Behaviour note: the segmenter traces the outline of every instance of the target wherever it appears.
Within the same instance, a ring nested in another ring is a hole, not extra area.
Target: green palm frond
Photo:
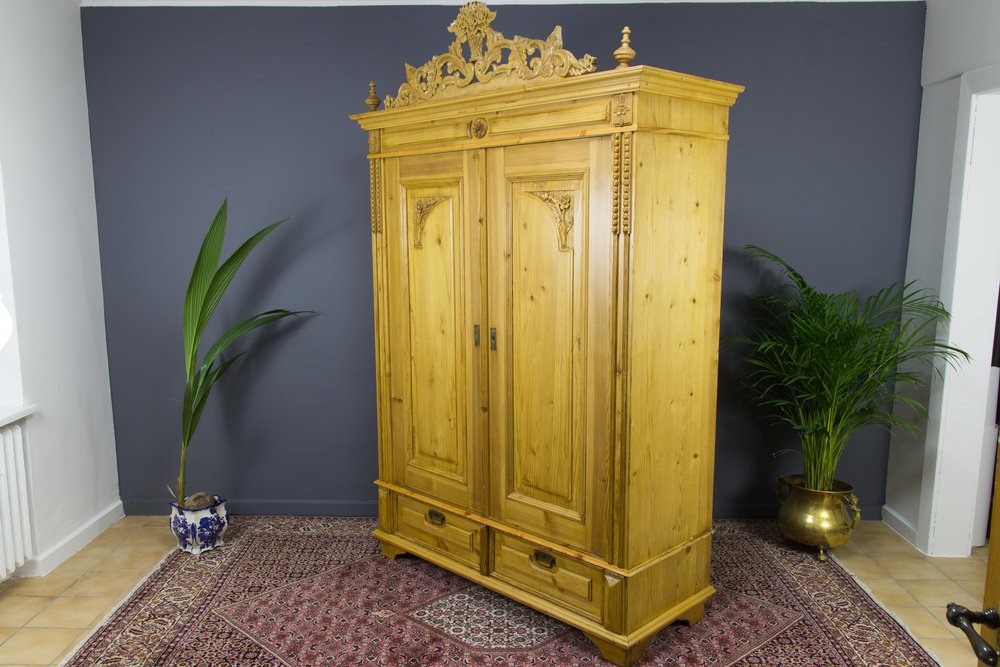
[[[186,295],[182,321],[186,374],[186,381],[182,405],[182,425],[181,458],[176,490],[169,489],[182,506],[185,499],[186,459],[188,447],[197,427],[208,397],[215,384],[243,353],[224,360],[222,356],[232,343],[248,332],[290,316],[300,315],[308,311],[271,310],[254,315],[231,327],[212,344],[203,358],[199,355],[204,331],[233,278],[253,249],[285,221],[276,222],[260,230],[244,242],[220,266],[221,250],[226,228],[228,200],[224,200],[206,234],[194,266]]]
[[[969,358],[964,351],[934,338],[936,324],[947,321],[950,315],[931,290],[915,289],[912,284],[886,286],[863,300],[854,293],[824,293],[810,286],[801,274],[781,258],[757,246],[744,246],[748,255],[777,265],[789,281],[780,291],[754,298],[761,315],[748,334],[733,340],[744,347],[749,372],[745,384],[752,399],[771,413],[776,421],[795,430],[800,439],[807,487],[822,490],[832,489],[835,471],[848,440],[859,427],[872,424],[898,427],[911,432],[917,428],[913,418],[891,411],[894,402],[920,413],[926,406],[902,393],[903,387],[921,382],[922,374],[915,371],[915,364],[929,365],[940,373],[933,363],[936,358],[953,365]]]

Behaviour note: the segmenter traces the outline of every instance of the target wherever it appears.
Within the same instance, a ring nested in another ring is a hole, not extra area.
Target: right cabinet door
[[[504,523],[598,555],[608,554],[613,378],[613,298],[611,206],[611,139],[605,137],[492,149],[487,154],[487,271],[489,319],[490,465],[490,513]]]

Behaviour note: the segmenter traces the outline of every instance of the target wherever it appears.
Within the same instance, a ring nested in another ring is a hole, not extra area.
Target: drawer
[[[494,532],[494,577],[514,584],[525,590],[563,605],[599,621],[602,615],[603,587],[603,570],[581,562],[567,556],[541,548],[531,543],[500,532]]]
[[[461,562],[479,570],[482,539],[484,527],[476,522],[405,496],[397,496],[397,534],[446,554]]]

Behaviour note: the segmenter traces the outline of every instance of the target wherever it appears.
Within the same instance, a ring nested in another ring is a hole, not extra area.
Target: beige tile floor
[[[835,556],[864,586],[908,628],[918,641],[938,657],[944,667],[976,667],[977,663],[963,634],[945,622],[945,607],[948,602],[956,602],[974,610],[983,609],[983,588],[986,575],[987,547],[976,548],[970,558],[932,558],[921,554],[881,522],[863,521],[855,530],[849,543],[835,550]]]
[[[167,517],[130,516],[120,520],[46,577],[12,578],[0,583],[0,665],[58,665],[106,616],[176,545],[176,540],[167,527]]]
[[[10,579],[0,584],[0,665],[58,665],[176,544],[166,525],[166,517],[130,516],[122,519],[48,576],[38,578]],[[945,603],[954,601],[977,610],[982,607],[982,590],[986,569],[986,548],[977,549],[971,558],[947,559],[924,557],[880,522],[864,521],[857,528],[851,542],[835,551],[836,558],[909,628],[912,633],[948,667],[973,667],[977,664],[960,632],[944,622]]]

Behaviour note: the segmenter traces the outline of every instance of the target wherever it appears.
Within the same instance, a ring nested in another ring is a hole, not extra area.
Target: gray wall
[[[270,307],[317,310],[318,315],[259,337],[252,351],[216,389],[190,452],[190,489],[206,488],[229,496],[234,511],[334,514],[374,513],[376,465],[366,137],[346,115],[362,110],[369,78],[378,81],[382,95],[402,82],[404,62],[419,64],[448,47],[454,7],[342,8],[83,8],[82,15],[121,492],[127,513],[162,512],[178,459],[178,406],[183,381],[180,315],[188,273],[204,230],[225,194],[230,198],[230,245],[279,217],[294,217],[253,255],[216,314],[221,323]],[[924,3],[651,4],[604,6],[499,6],[496,30],[540,38],[562,23],[567,49],[595,54],[607,69],[622,25],[631,25],[638,62],[747,85],[732,113],[722,327],[724,335],[741,331],[747,295],[760,289],[767,277],[741,257],[740,245],[753,241],[782,255],[822,289],[871,289],[902,279],[909,225],[919,107]],[[716,479],[716,516],[773,516],[775,477],[801,467],[794,453],[776,459],[771,453],[795,442],[740,401],[739,365],[731,350],[722,350]],[[884,498],[887,433],[873,429],[857,434],[838,475],[856,486],[867,517],[876,517]]]

